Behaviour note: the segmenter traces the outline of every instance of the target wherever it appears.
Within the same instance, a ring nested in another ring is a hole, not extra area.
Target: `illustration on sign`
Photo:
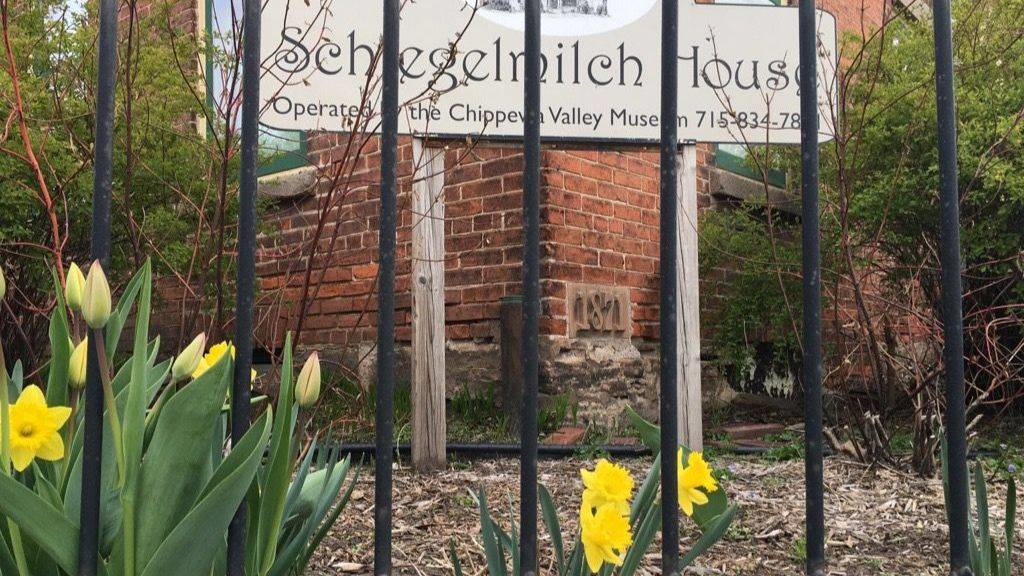
[[[656,4],[658,0],[541,0],[544,35],[565,36],[585,36],[614,30],[636,21],[649,12]],[[525,28],[524,14],[525,8],[523,0],[469,0],[468,5],[478,7],[480,17],[512,30],[523,32]]]
[[[542,12],[548,13],[573,14],[585,15],[608,16],[608,6],[609,0],[544,0],[541,5]],[[509,12],[525,12],[524,0],[490,0],[479,5],[483,10]]]
[[[551,140],[655,143],[660,137],[660,0],[542,0],[542,137]],[[523,0],[434,0],[403,4],[400,71],[403,108],[400,129],[404,134],[447,137],[520,138],[523,130],[522,96],[524,75]],[[764,143],[799,143],[800,137],[798,14],[793,7],[682,4],[680,8],[679,135],[681,141]],[[267,2],[263,13],[262,48],[266,55],[261,86],[263,123],[270,128],[337,131],[373,130],[379,122],[380,82],[377,56],[382,25],[381,3],[357,0]],[[822,142],[831,138],[835,115],[836,25],[833,16],[819,11],[819,112]]]

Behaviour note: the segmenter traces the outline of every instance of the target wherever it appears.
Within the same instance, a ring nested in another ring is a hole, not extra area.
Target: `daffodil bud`
[[[313,352],[306,361],[299,374],[295,389],[295,395],[296,401],[301,408],[311,408],[316,404],[320,394],[321,380],[321,372],[319,358],[317,352]]]
[[[85,385],[87,378],[88,337],[86,337],[75,347],[70,357],[68,377],[70,385],[76,389],[80,389]]]
[[[67,305],[71,310],[77,313],[81,311],[82,302],[84,287],[86,279],[80,268],[74,262],[69,267],[66,279],[64,294]]]
[[[2,267],[0,267],[0,300],[4,299],[6,292],[6,280],[3,271]]]
[[[174,361],[172,365],[171,373],[173,382],[179,382],[191,376],[199,366],[202,359],[206,344],[206,337],[205,333],[201,333],[193,339],[191,343],[182,350]]]
[[[102,329],[106,324],[111,313],[111,295],[108,282],[99,261],[94,261],[90,268],[84,286],[81,307],[81,314],[90,328],[95,329]]]

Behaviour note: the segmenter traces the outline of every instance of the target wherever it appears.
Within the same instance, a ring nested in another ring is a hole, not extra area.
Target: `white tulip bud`
[[[81,312],[81,307],[85,283],[86,279],[80,268],[73,262],[68,269],[64,293],[67,306],[73,311],[77,313]]]
[[[87,378],[88,337],[86,337],[75,347],[70,357],[68,377],[70,385],[75,389],[80,389],[85,385]]]
[[[321,383],[321,371],[319,359],[317,352],[313,352],[307,359],[300,372],[295,387],[295,395],[296,401],[301,408],[307,409],[315,406],[319,398]]]
[[[98,260],[92,263],[85,282],[81,307],[81,315],[91,329],[102,329],[109,319],[112,307],[110,288],[101,265]]]
[[[174,361],[171,370],[172,378],[172,382],[178,382],[188,378],[196,371],[203,357],[206,344],[206,337],[205,333],[201,333],[194,338],[188,346],[182,350]]]

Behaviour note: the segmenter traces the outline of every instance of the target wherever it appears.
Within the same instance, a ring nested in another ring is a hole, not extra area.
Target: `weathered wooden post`
[[[413,159],[415,170],[412,192],[413,229],[412,234],[412,380],[411,386],[412,414],[412,461],[415,468],[420,471],[443,469],[446,462],[445,364],[444,239],[444,208],[443,193],[445,164],[443,149],[425,147],[421,138],[413,139]]]
[[[699,290],[697,212],[697,144],[687,143],[681,146],[678,158],[679,192],[677,196],[679,219],[677,231],[677,264],[676,268],[677,290],[676,308],[678,321],[676,327],[679,345],[677,355],[678,419],[679,441],[693,451],[703,451],[702,424],[702,397],[700,351]]]

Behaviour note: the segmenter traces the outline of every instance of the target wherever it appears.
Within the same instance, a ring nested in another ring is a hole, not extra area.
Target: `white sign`
[[[400,38],[402,111],[399,129],[403,134],[520,139],[523,131],[524,29],[523,0],[421,0],[404,3]],[[653,142],[659,139],[661,0],[543,0],[542,137],[576,141]],[[679,136],[681,141],[770,143],[799,143],[800,137],[798,9],[768,6],[696,5],[684,1],[680,7]],[[380,73],[378,54],[382,32],[382,2],[366,0],[272,0],[264,5],[262,36],[264,72],[261,84],[262,122],[272,128],[337,131],[379,129]],[[819,115],[823,141],[832,137],[836,59],[836,20],[829,14],[819,11]]]

